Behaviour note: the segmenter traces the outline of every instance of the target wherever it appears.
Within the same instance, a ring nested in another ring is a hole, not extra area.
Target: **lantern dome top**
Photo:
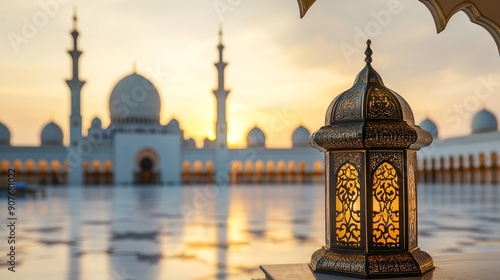
[[[325,118],[325,126],[311,135],[311,145],[320,150],[333,150],[375,148],[408,148],[417,150],[432,143],[432,136],[415,124],[413,113],[409,105],[404,98],[384,85],[381,77],[372,66],[372,56],[371,41],[368,39],[365,54],[366,65],[358,74],[352,87],[335,98],[328,107]]]

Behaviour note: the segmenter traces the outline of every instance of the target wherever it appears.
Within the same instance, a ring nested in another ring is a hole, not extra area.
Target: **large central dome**
[[[159,123],[159,119],[161,104],[159,93],[153,84],[143,76],[134,73],[125,77],[118,82],[113,89],[110,96],[109,103],[110,116],[112,124],[154,124]]]

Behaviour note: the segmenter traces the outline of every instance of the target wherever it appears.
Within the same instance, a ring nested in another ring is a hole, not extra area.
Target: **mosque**
[[[40,184],[166,184],[226,182],[231,183],[304,183],[322,179],[322,154],[308,146],[310,132],[303,126],[297,127],[291,136],[293,144],[291,148],[275,149],[266,148],[266,134],[257,126],[249,130],[247,137],[247,147],[242,149],[231,149],[227,147],[227,132],[226,103],[229,92],[225,87],[225,77],[224,72],[227,64],[223,59],[223,51],[222,32],[219,31],[218,60],[215,64],[218,75],[218,86],[213,92],[216,100],[215,125],[215,140],[205,139],[203,148],[197,148],[193,139],[186,139],[178,121],[172,118],[166,125],[160,122],[161,99],[158,90],[152,82],[135,71],[121,79],[112,90],[109,97],[110,126],[103,127],[100,118],[94,118],[86,134],[82,134],[81,91],[85,82],[79,76],[79,59],[82,53],[78,48],[77,16],[73,17],[74,25],[71,34],[73,41],[73,49],[69,51],[72,62],[72,78],[66,81],[70,91],[71,98],[69,124],[69,146],[63,146],[63,131],[59,125],[51,121],[43,127],[40,137],[41,145],[36,147],[23,147],[10,145],[10,133],[7,126],[0,123],[0,163],[1,177],[5,176],[8,168],[16,167],[18,181]]]
[[[500,183],[500,165],[498,156],[500,152],[500,133],[497,119],[493,113],[486,109],[483,109],[475,114],[471,122],[471,134],[458,137],[443,139],[439,138],[438,127],[431,119],[427,118],[419,125],[432,134],[434,140],[431,145],[420,150],[418,154],[419,181],[429,183],[441,183],[462,184],[467,183],[496,184]]]
[[[71,97],[69,124],[69,146],[63,146],[63,132],[59,125],[51,121],[43,127],[40,137],[41,145],[34,147],[11,146],[9,128],[0,122],[0,178],[6,178],[7,168],[16,168],[17,180],[33,184],[69,184],[73,185],[126,184],[198,184],[219,182],[224,183],[313,183],[322,181],[324,172],[324,155],[309,146],[309,130],[303,126],[297,127],[291,136],[292,148],[266,148],[266,134],[257,126],[249,130],[247,137],[247,147],[240,149],[227,148],[227,130],[226,103],[229,92],[225,87],[225,69],[227,65],[223,58],[222,32],[219,31],[218,60],[215,64],[218,75],[218,86],[213,92],[216,101],[215,122],[215,140],[205,139],[203,148],[197,148],[193,139],[186,139],[178,121],[172,118],[166,125],[160,122],[161,99],[158,90],[152,82],[135,71],[121,79],[112,90],[109,98],[110,126],[103,127],[100,118],[94,118],[86,134],[82,134],[81,91],[85,82],[79,78],[79,59],[82,53],[78,48],[77,18],[75,14],[72,32],[73,49],[69,51],[72,61],[72,77],[67,82]],[[426,119],[419,125],[434,136],[434,144],[419,151],[419,180],[428,183],[496,183],[500,181],[498,155],[500,151],[500,134],[496,117],[485,109],[477,113],[472,120],[472,134],[454,138],[440,139],[437,126],[432,120]]]

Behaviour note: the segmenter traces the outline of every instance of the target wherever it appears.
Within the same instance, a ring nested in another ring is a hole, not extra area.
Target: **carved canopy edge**
[[[311,6],[317,1],[315,0],[297,0],[298,2],[300,13],[300,18],[303,18],[306,13]]]
[[[496,44],[500,55],[500,22],[497,22],[485,15],[477,5],[472,1],[465,1],[455,0],[456,4],[452,4],[450,0],[446,0],[448,2],[443,2],[444,0],[418,0],[421,2],[428,8],[435,22],[437,33],[442,32],[453,15],[462,10],[468,17],[470,21],[483,27],[490,33]],[[493,12],[499,12],[497,10]]]
[[[496,43],[499,54],[500,54],[500,14],[497,2],[499,0],[471,0],[467,1],[459,0],[418,0],[421,2],[429,9],[436,25],[437,33],[439,33],[443,31],[451,17],[459,11],[462,11],[469,17],[470,21],[481,26],[488,31]],[[298,2],[300,13],[300,17],[303,18],[309,9],[317,0],[297,0]]]

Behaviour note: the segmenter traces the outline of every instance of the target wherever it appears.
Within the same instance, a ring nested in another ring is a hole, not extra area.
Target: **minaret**
[[[82,162],[80,153],[78,153],[78,147],[82,140],[82,128],[81,105],[81,90],[85,82],[79,79],[79,58],[82,53],[78,48],[77,43],[78,36],[79,34],[77,30],[77,19],[76,8],[73,17],[73,31],[70,33],[73,39],[73,49],[68,51],[72,59],[72,78],[66,81],[71,93],[71,104],[70,127],[70,140],[68,149],[71,151],[67,154],[79,155],[74,159],[68,158],[68,180],[70,184],[83,184],[83,172],[81,162]]]
[[[226,100],[230,91],[225,89],[224,83],[225,77],[224,71],[227,65],[223,60],[223,52],[224,46],[222,42],[222,29],[220,26],[219,31],[219,42],[218,46],[219,54],[219,61],[215,63],[218,73],[218,88],[213,91],[216,98],[216,109],[217,113],[216,117],[215,132],[216,137],[215,142],[215,148],[216,158],[215,163],[216,179],[217,183],[225,183],[229,181],[228,172],[228,166],[227,162],[228,158],[227,141],[227,132],[226,109]]]

